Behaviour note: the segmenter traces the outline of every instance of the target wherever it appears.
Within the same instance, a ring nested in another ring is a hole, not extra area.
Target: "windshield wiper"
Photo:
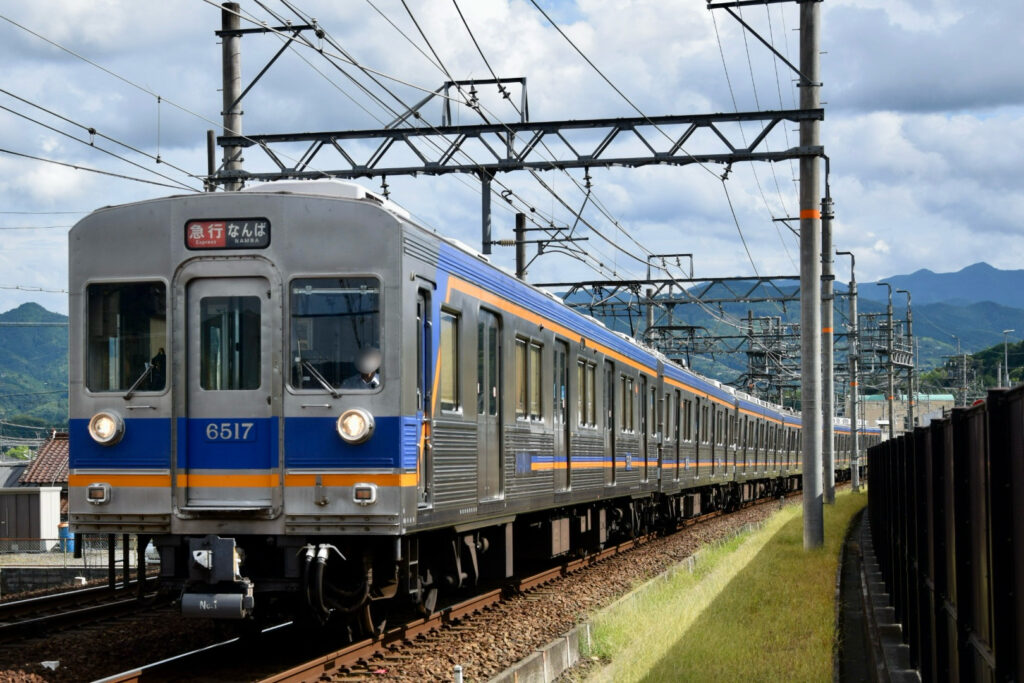
[[[130,400],[139,386],[154,372],[156,366],[152,363],[148,363],[142,374],[135,381],[124,395],[124,400]]]
[[[301,365],[323,388],[331,394],[333,398],[339,398],[341,394],[327,380],[308,360],[304,360]]]

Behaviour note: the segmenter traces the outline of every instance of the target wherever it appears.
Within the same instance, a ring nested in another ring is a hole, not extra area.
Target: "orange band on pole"
[[[833,328],[829,327],[825,327],[827,328],[822,328],[822,333],[833,333]]]
[[[856,382],[850,382],[850,386],[853,387],[859,386],[860,385]]]
[[[821,215],[820,210],[814,209],[805,209],[800,211],[800,219],[820,219]]]

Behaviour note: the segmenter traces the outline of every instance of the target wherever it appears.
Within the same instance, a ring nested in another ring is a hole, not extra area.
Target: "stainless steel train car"
[[[101,209],[79,222],[70,232],[70,512],[77,532],[136,533],[159,548],[163,585],[179,592],[184,613],[237,619],[299,610],[323,620],[344,614],[372,625],[372,606],[394,599],[432,610],[437,592],[511,575],[532,563],[580,552],[709,510],[796,488],[800,473],[800,417],[694,374],[491,265],[486,258],[412,222],[400,208],[355,185],[327,180],[266,184],[239,192],[178,196]],[[836,421],[838,477],[848,474],[849,424]],[[865,445],[879,438],[878,430],[860,427]]]

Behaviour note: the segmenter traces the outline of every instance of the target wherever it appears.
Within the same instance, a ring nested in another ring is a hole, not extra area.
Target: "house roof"
[[[66,485],[68,480],[68,469],[69,445],[67,433],[54,433],[38,450],[35,458],[22,475],[19,481],[20,485],[41,486]]]
[[[21,476],[28,467],[29,462],[18,460],[0,460],[0,488],[11,488],[17,486]]]

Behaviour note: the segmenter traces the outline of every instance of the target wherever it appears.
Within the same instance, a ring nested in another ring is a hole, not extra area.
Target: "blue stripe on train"
[[[170,453],[171,421],[167,418],[136,418],[125,420],[125,433],[121,441],[113,446],[101,446],[90,437],[88,431],[88,419],[69,419],[69,466],[73,469],[101,468],[106,469],[165,469],[170,467]]]
[[[239,418],[177,418],[178,449],[177,466],[182,469],[272,469],[278,465],[278,418]],[[227,438],[221,438],[221,425],[227,426]],[[250,424],[251,428],[246,430],[244,426]]]
[[[344,467],[349,468],[394,468],[413,469],[417,466],[418,447],[422,418],[418,416],[376,417],[374,435],[366,443],[355,445],[346,444],[338,435],[336,429],[336,418],[285,418],[285,442],[286,466],[292,468]]]
[[[287,418],[285,439],[286,465],[292,467],[400,468],[415,469],[423,415],[377,418],[375,433],[367,443],[354,446],[348,445],[337,435],[334,418]],[[177,423],[178,448],[177,467],[204,469],[271,469],[278,463],[279,423],[277,418],[249,419],[194,419],[178,418]],[[125,435],[120,443],[109,447],[100,446],[88,435],[88,419],[73,419],[69,421],[70,468],[137,469],[166,469],[170,467],[171,420],[167,418],[135,418],[125,420]],[[252,438],[247,441],[208,439],[206,432],[208,425],[232,424],[253,422]]]

